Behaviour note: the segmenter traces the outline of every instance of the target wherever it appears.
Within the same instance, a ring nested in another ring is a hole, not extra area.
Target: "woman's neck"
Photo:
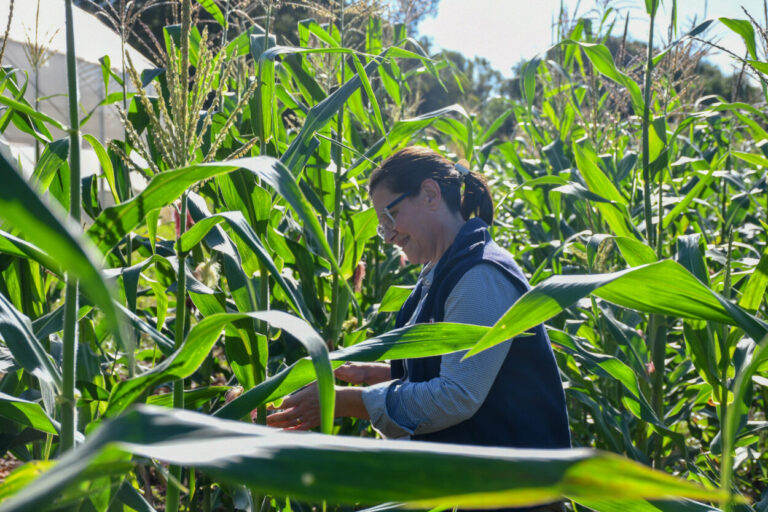
[[[458,233],[466,222],[462,217],[460,213],[456,212],[438,225],[437,230],[435,254],[429,263],[436,264],[453,243]]]

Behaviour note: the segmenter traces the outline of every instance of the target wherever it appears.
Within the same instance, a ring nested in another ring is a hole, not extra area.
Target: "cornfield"
[[[272,3],[268,1],[263,26],[236,16],[227,2],[178,0],[180,24],[164,27],[162,66],[154,70],[136,69],[128,58],[120,74],[105,63],[103,80],[111,108],[119,109],[126,133],[122,140],[102,140],[81,130],[71,0],[66,0],[70,119],[53,119],[24,98],[28,78],[22,70],[4,66],[0,75],[0,131],[12,125],[36,139],[42,151],[31,175],[25,175],[7,150],[0,159],[0,445],[5,456],[24,462],[0,483],[0,510],[313,510],[497,508],[563,501],[572,511],[768,511],[768,332],[766,294],[768,282],[768,69],[766,28],[751,17],[707,19],[636,63],[617,60],[606,44],[615,23],[592,26],[582,19],[561,27],[560,42],[522,67],[519,99],[501,98],[503,110],[491,121],[456,104],[413,117],[408,114],[417,81],[450,77],[450,64],[425,50],[405,29],[343,0],[334,6],[326,24],[307,18],[296,26],[297,46],[280,45],[270,27]],[[554,451],[480,448],[376,439],[367,421],[334,417],[334,369],[347,361],[367,362],[430,356],[469,349],[471,355],[511,338],[524,344],[526,330],[545,321],[566,391],[574,449]],[[438,322],[391,330],[396,313],[416,280],[416,269],[376,237],[377,219],[365,192],[368,175],[384,158],[407,145],[425,145],[486,175],[497,197],[493,235],[519,262],[533,285],[492,328]],[[741,64],[762,89],[759,104],[696,96],[675,81],[671,60],[716,23],[741,35],[747,53]],[[265,427],[266,406],[317,380],[322,410],[321,433],[289,433]],[[92,147],[101,163],[97,177],[81,178],[80,147]],[[194,6],[228,29],[217,39],[192,19]],[[645,0],[651,43],[660,0]],[[500,128],[514,120],[514,137],[502,136]],[[96,193],[101,180],[110,192],[108,203]],[[131,187],[132,175],[145,183],[139,191]]]

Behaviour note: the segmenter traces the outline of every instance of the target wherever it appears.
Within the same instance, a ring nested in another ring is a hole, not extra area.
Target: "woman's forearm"
[[[364,382],[369,385],[377,384],[391,380],[390,363],[371,363],[367,369],[367,374]]]
[[[362,398],[363,389],[355,387],[336,387],[336,417],[353,417],[366,420],[370,419]]]

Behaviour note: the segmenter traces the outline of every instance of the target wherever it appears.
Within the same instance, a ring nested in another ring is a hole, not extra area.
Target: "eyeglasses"
[[[377,228],[377,234],[383,241],[387,242],[387,234],[394,230],[396,221],[389,209],[391,209],[407,197],[416,193],[420,189],[416,189],[402,194],[385,207],[382,212],[383,216],[379,218],[379,224]]]

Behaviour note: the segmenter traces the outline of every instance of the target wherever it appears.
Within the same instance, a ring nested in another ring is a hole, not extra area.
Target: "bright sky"
[[[560,8],[561,0],[439,0],[437,17],[422,21],[418,28],[419,34],[431,37],[434,43],[434,50],[443,49],[459,51],[468,57],[479,56],[487,58],[493,66],[506,76],[511,76],[511,67],[523,60],[527,60],[555,44],[552,26]],[[707,18],[725,17],[746,19],[742,6],[758,21],[765,24],[763,0],[678,0],[678,36],[688,31],[694,18],[700,22]],[[643,0],[615,0],[608,3],[624,15],[630,13],[629,33],[631,39],[645,41],[647,37],[649,24]],[[715,42],[743,56],[745,47],[741,38],[719,23],[714,23],[704,37]],[[564,5],[573,18],[574,10],[578,17],[588,15],[592,18],[598,18],[597,5],[606,4],[605,0],[563,0]],[[655,45],[660,46],[666,39],[671,13],[672,0],[663,0],[654,30],[659,36],[655,38]],[[732,71],[732,58],[714,49],[708,58],[729,75]],[[614,30],[615,36],[620,36],[623,30],[623,17]]]

